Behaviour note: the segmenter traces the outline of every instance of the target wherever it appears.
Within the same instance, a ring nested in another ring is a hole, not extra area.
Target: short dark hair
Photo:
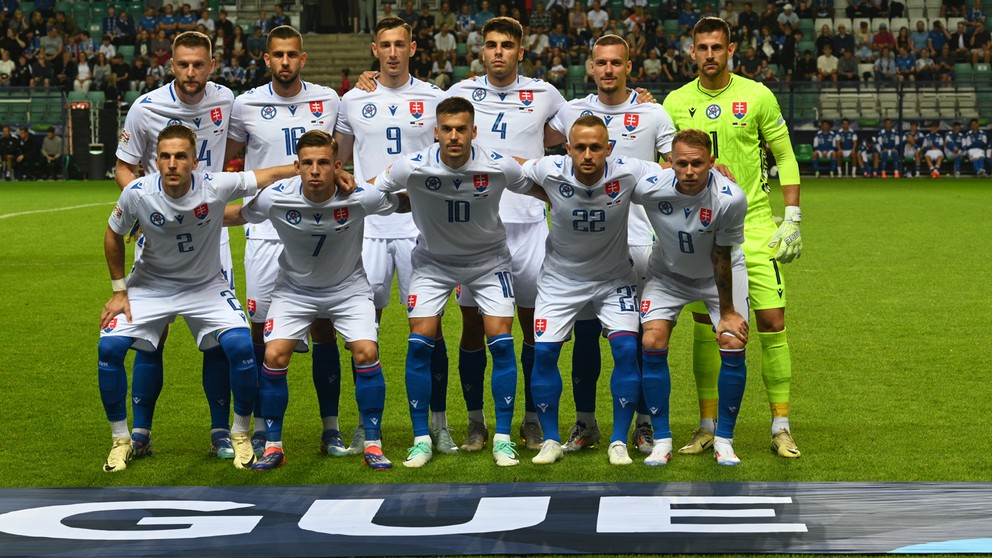
[[[723,32],[729,44],[731,35],[728,23],[724,20],[718,17],[708,16],[700,19],[694,26],[692,32],[692,36],[695,37],[696,35],[715,32]]]
[[[277,39],[283,40],[288,39],[298,39],[302,50],[303,38],[300,32],[290,25],[280,25],[270,31],[266,41],[266,48],[271,50],[272,40]]]
[[[158,135],[156,145],[159,145],[163,141],[170,139],[185,139],[190,145],[190,150],[195,150],[196,142],[197,139],[194,131],[190,128],[181,124],[171,124],[162,129]]]
[[[472,103],[462,97],[455,96],[442,100],[437,106],[436,111],[436,115],[439,121],[442,115],[451,115],[465,113],[469,113],[473,121],[475,113]]]
[[[586,114],[575,120],[569,130],[570,134],[571,130],[577,127],[598,127],[602,128],[608,132],[605,122],[598,116],[591,114]]]
[[[697,129],[688,128],[682,130],[675,134],[672,142],[673,148],[676,143],[680,143],[687,146],[703,148],[709,154],[712,149],[712,142],[708,133]]]
[[[206,35],[197,31],[187,31],[177,35],[172,44],[173,53],[177,47],[196,48],[205,48],[212,59],[212,40]]]
[[[305,148],[332,146],[332,153],[337,156],[338,144],[331,135],[324,131],[315,129],[304,133],[299,139],[296,146],[297,154]]]
[[[603,35],[596,40],[593,45],[593,51],[597,46],[623,45],[625,57],[629,59],[629,44],[621,37],[618,35],[610,34],[608,35]]]
[[[377,40],[379,34],[383,31],[389,30],[397,28],[404,28],[408,36],[412,37],[412,28],[401,18],[395,16],[392,16],[381,19],[376,25],[372,36]]]
[[[482,30],[482,34],[483,38],[491,32],[498,32],[513,37],[519,46],[522,42],[523,34],[522,26],[517,20],[510,17],[501,16],[493,18],[487,21]]]

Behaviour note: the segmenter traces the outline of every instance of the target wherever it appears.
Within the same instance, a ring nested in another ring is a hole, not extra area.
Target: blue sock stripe
[[[508,334],[498,335],[493,337],[487,338],[486,342],[488,346],[492,347],[494,344],[508,341],[512,343],[513,341],[512,335]]]
[[[377,361],[371,364],[367,365],[357,365],[357,363],[355,367],[357,373],[370,373],[381,372],[382,368],[381,366],[381,362],[377,360]]]
[[[648,349],[643,349],[643,354],[646,356],[650,356],[657,357],[664,356],[668,354],[669,350],[668,348],[656,350]]]
[[[430,347],[433,349],[435,345],[434,338],[429,337],[410,333],[408,340],[410,342],[416,342],[421,343]]]
[[[280,369],[271,368],[263,364],[262,369],[263,375],[279,377],[280,376],[285,376],[287,373],[289,367]]]
[[[622,330],[618,330],[610,333],[607,338],[611,340],[618,337],[627,335],[632,336],[636,338],[638,334],[635,332]]]

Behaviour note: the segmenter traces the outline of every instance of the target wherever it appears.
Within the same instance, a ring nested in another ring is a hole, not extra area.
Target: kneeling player
[[[672,146],[672,167],[638,182],[633,201],[644,205],[658,238],[649,263],[649,278],[641,298],[640,312],[643,329],[643,393],[654,423],[656,443],[651,455],[644,460],[647,465],[666,465],[671,456],[672,444],[669,416],[670,374],[668,364],[668,344],[678,316],[686,304],[700,299],[705,303],[720,345],[721,365],[718,383],[719,404],[714,453],[719,465],[736,465],[740,463],[732,448],[733,432],[744,392],[746,378],[745,347],[748,337],[747,274],[743,254],[739,247],[743,242],[744,217],[747,211],[747,199],[736,184],[714,171],[710,135],[698,130],[687,129],[676,134]]]
[[[242,210],[242,217],[251,224],[270,220],[285,247],[279,257],[279,273],[276,279],[264,331],[266,344],[259,391],[261,413],[266,425],[266,450],[253,468],[259,470],[273,469],[286,463],[282,441],[282,426],[289,395],[286,375],[293,351],[300,347],[305,351],[307,333],[311,323],[318,318],[330,319],[352,353],[356,371],[356,397],[365,432],[364,461],[372,469],[387,469],[392,466],[381,450],[381,420],[385,399],[385,383],[378,355],[375,313],[371,289],[362,264],[363,221],[366,215],[392,213],[400,205],[397,197],[366,186],[347,198],[335,187],[335,176],[342,164],[334,161],[338,145],[327,132],[313,130],[302,135],[297,144],[299,177],[294,177],[264,192]]]

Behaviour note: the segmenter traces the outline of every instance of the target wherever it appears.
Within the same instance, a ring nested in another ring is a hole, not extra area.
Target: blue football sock
[[[576,321],[573,328],[574,336],[572,359],[572,374],[573,396],[577,412],[595,413],[597,386],[601,371],[600,336],[603,330],[598,319]]]
[[[265,421],[266,441],[271,442],[278,442],[282,440],[282,433],[283,421],[288,404],[289,392],[287,377],[287,369],[273,369],[263,365],[259,391],[259,404],[261,415],[255,415],[263,417]]]
[[[610,383],[611,391],[613,398],[613,410],[614,422],[611,443],[618,441],[625,442],[629,430],[633,421],[641,390],[640,375],[636,363],[636,333],[628,331],[616,331],[608,335],[614,360],[614,367]]]
[[[525,412],[530,413],[535,412],[535,408],[531,388],[531,382],[535,359],[535,347],[526,343],[522,343],[520,358],[524,381]]]
[[[668,363],[668,348],[660,350],[643,349],[643,358],[642,391],[651,417],[656,439],[660,439],[672,437],[669,414],[669,406],[671,387],[670,369]]]
[[[252,413],[257,388],[257,371],[253,348],[248,328],[234,328],[225,331],[218,336],[218,341],[229,363],[229,374],[231,390],[233,397],[235,415],[248,416]]]
[[[493,368],[491,384],[491,388],[495,403],[496,425],[495,433],[509,435],[511,430],[516,390],[517,373],[513,339],[511,335],[505,334],[491,337],[486,341],[493,359]]]
[[[830,161],[830,166],[831,172],[836,173],[837,167],[837,162],[835,158],[831,158]]]
[[[261,405],[261,397],[260,393],[261,387],[261,378],[262,372],[261,368],[264,362],[265,346],[264,344],[253,344],[253,348],[256,364],[258,376],[258,385],[253,415],[257,418],[263,417],[260,405]],[[262,430],[262,425],[256,423],[256,431]]]
[[[163,363],[163,346],[149,353],[136,351],[132,376],[132,402],[133,428],[151,430],[156,403],[162,389],[164,372]]]
[[[818,158],[814,158],[812,162],[814,171],[815,173],[819,173],[820,171],[820,159]]]
[[[718,385],[719,393],[719,406],[716,436],[731,439],[734,435],[735,426],[745,390],[746,380],[746,372],[745,349],[727,350],[721,349],[721,368]]]
[[[211,429],[230,430],[230,402],[231,386],[229,361],[223,349],[218,346],[203,352],[202,361],[202,382],[204,393],[207,399],[211,418]],[[253,369],[252,391],[256,390],[258,379],[258,371]],[[254,363],[253,350],[251,360]]]
[[[954,168],[955,172],[960,173],[962,163],[960,155],[959,157],[954,158]]]
[[[376,362],[368,365],[356,365],[357,378],[356,383],[356,397],[362,417],[366,440],[381,440],[381,422],[385,399],[386,386],[380,362]]]
[[[534,395],[538,418],[545,438],[561,442],[558,425],[560,400],[563,388],[558,362],[562,346],[562,342],[537,342],[535,352],[536,357],[534,371],[532,378],[532,390]]]
[[[338,417],[341,386],[341,368],[339,348],[336,342],[326,343],[320,343],[314,342],[312,348],[312,377],[316,392],[321,417]]]
[[[126,406],[127,394],[127,376],[124,363],[127,352],[135,340],[131,337],[109,336],[101,338],[98,344],[98,380],[101,398],[108,420],[112,422],[126,420],[127,416]]]
[[[459,373],[463,396],[468,411],[482,410],[484,406],[484,386],[485,370],[487,363],[487,357],[485,348],[474,351],[469,351],[459,348]]]
[[[429,403],[431,392],[430,357],[434,347],[434,339],[416,334],[409,334],[405,376],[407,394],[414,436],[426,436],[430,434],[429,421]]]
[[[444,412],[446,409],[446,401],[448,381],[448,372],[449,362],[446,345],[444,337],[439,337],[435,339],[435,345],[431,355],[430,363],[431,383],[431,387],[430,410],[434,412]]]

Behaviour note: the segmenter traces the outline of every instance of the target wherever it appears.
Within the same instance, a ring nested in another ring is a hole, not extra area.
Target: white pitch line
[[[44,213],[70,210],[104,205],[108,205],[115,202],[104,202],[100,203],[95,203],[72,206],[39,210],[35,210],[5,214],[0,214],[0,219],[4,219],[14,217],[26,215]]]

